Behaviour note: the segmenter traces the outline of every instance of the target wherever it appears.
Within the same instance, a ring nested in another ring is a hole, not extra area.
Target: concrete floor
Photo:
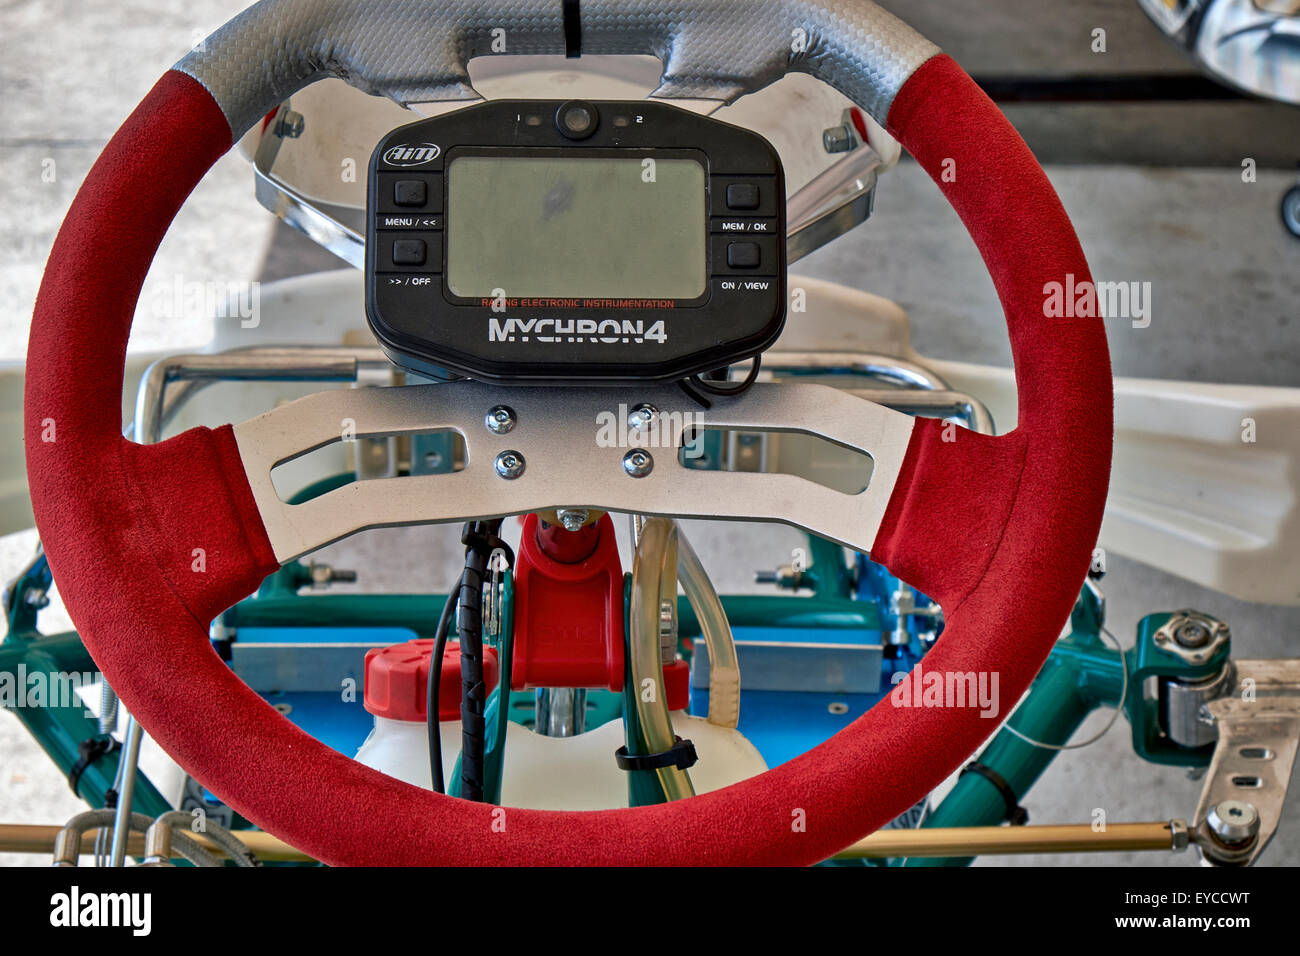
[[[1265,169],[1254,184],[1242,183],[1235,163],[1214,167],[1157,169],[1115,165],[1051,166],[1047,170],[1075,221],[1098,279],[1151,281],[1156,307],[1151,327],[1137,331],[1123,321],[1109,327],[1117,375],[1300,386],[1300,244],[1280,229],[1275,203],[1294,175]],[[192,39],[225,21],[241,4],[224,0],[171,4],[150,0],[114,7],[67,0],[61,3],[9,3],[0,8],[0,211],[0,359],[21,359],[40,269],[58,223],[96,153],[131,106]],[[925,175],[906,163],[882,181],[874,221],[800,264],[801,271],[893,297],[911,312],[916,347],[929,356],[998,364],[1009,358],[1002,318],[978,253]],[[251,176],[242,160],[228,156],[205,180],[172,231],[145,287],[132,347],[182,349],[205,343],[211,326],[202,314],[168,315],[148,306],[150,284],[181,275],[191,281],[268,278],[338,266],[336,261],[274,222],[253,200]],[[1200,787],[1179,771],[1152,767],[1135,758],[1122,720],[1095,746],[1062,754],[1025,802],[1035,822],[1082,821],[1100,806],[1112,821],[1190,816]],[[1128,645],[1137,619],[1148,612],[1193,605],[1231,622],[1241,656],[1294,655],[1300,633],[1300,610],[1240,603],[1133,562],[1113,557],[1106,582],[1112,630]],[[333,547],[327,561],[368,570],[361,586],[375,591],[446,587],[455,559],[446,528],[373,532]],[[0,821],[60,823],[82,807],[14,719],[0,716]],[[753,591],[751,571],[789,552],[784,529],[691,524],[692,539],[722,591]],[[1286,822],[1262,862],[1300,864],[1300,803],[1293,793]],[[1193,857],[1147,856],[1016,858],[985,864],[1193,863]],[[28,557],[36,536],[29,532],[0,540],[0,578],[8,579]],[[101,62],[106,47],[131,51],[89,81],[65,64]],[[1144,40],[1160,69],[1177,68],[1155,33]],[[1126,16],[1114,0],[1091,4],[1107,16]],[[44,863],[42,858],[0,856],[0,865]],[[40,176],[50,158],[58,173],[53,183]],[[47,622],[54,628],[67,617],[55,606]],[[1143,60],[1125,46],[1125,63]],[[1077,740],[1098,729],[1090,722]]]

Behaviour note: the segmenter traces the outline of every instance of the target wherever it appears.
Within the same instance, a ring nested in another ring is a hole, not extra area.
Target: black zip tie
[[[1029,817],[1028,811],[1023,807],[1019,805],[1016,795],[1005,779],[991,768],[977,761],[972,761],[961,772],[960,776],[969,773],[974,773],[985,779],[997,789],[1003,800],[1006,807],[1005,820],[1013,826],[1022,826],[1028,823]]]
[[[615,750],[615,758],[619,768],[625,771],[648,771],[673,766],[680,770],[687,770],[697,762],[698,758],[696,750],[691,739],[684,740],[680,737],[675,737],[676,743],[669,750],[653,754],[643,755],[629,755],[626,745]]]
[[[102,757],[117,750],[121,744],[113,737],[93,737],[82,741],[78,746],[79,759],[69,770],[67,779],[72,792],[80,798],[79,789],[80,779],[88,767]]]
[[[478,526],[480,522],[473,522],[465,526],[461,536],[461,543],[467,547],[487,558],[496,550],[501,550],[505,555],[507,564],[514,566],[514,551],[507,542],[497,535],[481,530]]]

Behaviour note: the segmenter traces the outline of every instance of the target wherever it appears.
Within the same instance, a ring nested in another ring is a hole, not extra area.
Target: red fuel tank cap
[[[434,639],[422,638],[384,648],[375,648],[367,652],[365,660],[364,693],[364,708],[374,716],[397,720],[427,722],[428,678]],[[459,720],[461,692],[460,647],[459,642],[448,642],[444,654],[439,692],[439,720]],[[495,688],[500,677],[496,649],[484,646],[484,681],[488,693]]]

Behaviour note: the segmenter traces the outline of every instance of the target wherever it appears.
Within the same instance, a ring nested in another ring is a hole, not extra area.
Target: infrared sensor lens
[[[556,119],[557,127],[563,136],[572,139],[584,139],[593,134],[599,124],[599,116],[594,106],[582,101],[571,101],[562,105],[557,112]]]

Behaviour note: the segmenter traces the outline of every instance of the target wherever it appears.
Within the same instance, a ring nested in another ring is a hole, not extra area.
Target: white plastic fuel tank
[[[614,752],[625,743],[623,722],[616,719],[576,736],[545,736],[511,721],[507,728],[501,801],[508,806],[542,809],[594,810],[628,806],[627,775],[617,765]],[[374,718],[374,727],[354,759],[392,777],[420,787],[431,788],[426,709],[432,640],[419,639],[370,651],[366,654],[364,704]],[[670,715],[676,736],[693,742],[699,760],[689,771],[696,793],[718,789],[768,769],[756,748],[737,731],[676,710]],[[449,781],[462,743],[459,715],[460,665],[459,644],[449,641],[442,661],[439,708],[444,781]],[[484,683],[490,692],[498,682],[496,650],[484,648]]]
[[[627,774],[616,766],[614,751],[625,743],[622,720],[614,720],[574,737],[547,737],[513,722],[508,725],[502,787],[502,805],[538,809],[594,810],[628,807]],[[671,715],[675,734],[694,743],[699,760],[689,771],[696,794],[719,789],[769,769],[754,746],[736,730],[710,724],[707,720],[677,710]],[[354,759],[387,775],[427,789],[431,787],[427,732],[424,722],[376,717],[374,728]],[[461,722],[451,720],[440,723],[445,780],[449,780],[460,750]]]

